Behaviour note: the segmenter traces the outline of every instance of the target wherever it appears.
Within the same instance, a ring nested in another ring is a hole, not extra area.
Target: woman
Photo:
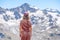
[[[31,40],[32,28],[31,24],[29,20],[29,14],[28,13],[24,13],[23,19],[21,20],[20,25],[20,34],[21,40]]]

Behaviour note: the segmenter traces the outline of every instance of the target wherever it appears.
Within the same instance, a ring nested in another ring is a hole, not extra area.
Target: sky
[[[40,9],[44,9],[49,8],[56,9],[60,10],[60,0],[0,0],[0,7],[5,8],[5,9],[8,8],[8,9],[13,8],[20,6],[25,3],[27,3],[31,6],[35,6]]]

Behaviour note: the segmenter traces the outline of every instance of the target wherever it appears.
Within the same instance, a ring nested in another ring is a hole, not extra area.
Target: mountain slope
[[[49,9],[49,8],[41,10],[35,7],[31,7],[29,4],[25,3],[24,4],[18,7],[9,9],[5,9],[0,7],[0,27],[1,31],[3,31],[8,32],[9,30],[9,33],[5,33],[10,35],[11,33],[18,36],[17,39],[19,36],[19,26],[20,20],[21,20],[23,15],[25,11],[29,11],[30,21],[31,21],[33,30],[32,31],[32,40],[59,40],[60,35],[59,37],[60,31],[60,11],[53,9]],[[1,34],[0,36],[1,38]],[[3,32],[3,33],[4,33],[5,32]],[[51,37],[51,35],[52,35],[52,36]],[[56,38],[58,39],[55,39]]]

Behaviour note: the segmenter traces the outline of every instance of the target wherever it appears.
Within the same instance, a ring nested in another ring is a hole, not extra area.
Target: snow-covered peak
[[[24,14],[24,12],[28,11],[29,13],[30,20],[32,24],[32,28],[33,28],[33,36],[35,38],[35,35],[34,34],[36,34],[36,36],[38,35],[40,38],[43,39],[41,38],[42,36],[44,37],[47,36],[47,33],[51,34],[50,33],[55,33],[55,31],[57,31],[59,29],[60,30],[59,28],[60,28],[60,11],[56,10],[55,9],[53,10],[53,9],[49,9],[49,8],[48,9],[43,9],[43,10],[38,9],[37,7],[35,7],[34,6],[32,7],[28,4],[26,3],[18,7],[15,8],[11,8],[11,9],[3,9],[3,8],[0,8],[0,29],[3,29],[4,31],[6,31],[6,32],[8,31],[16,35],[18,35],[19,33],[20,22],[23,19],[23,14]],[[53,30],[51,31],[51,30]],[[58,32],[59,33],[59,31]],[[37,39],[37,37],[36,38]],[[57,28],[58,28],[58,29]],[[41,34],[40,34],[41,33]],[[38,35],[39,34],[39,35]],[[39,35],[40,35],[40,36]],[[40,39],[39,40],[40,40]]]
[[[42,26],[46,26],[42,28],[45,30],[45,29],[49,29],[51,27],[55,25],[57,25],[58,26],[59,25],[59,21],[60,21],[59,17],[60,18],[60,14],[59,14],[60,12],[58,10],[55,10],[55,9],[49,9],[48,7],[47,9],[41,10],[40,9],[38,10],[38,8],[34,6],[33,7],[26,3],[18,7],[10,9],[7,10],[7,9],[4,9],[3,11],[2,8],[0,8],[1,10],[0,10],[0,20],[2,24],[2,22],[7,23],[8,25],[15,25],[15,24],[18,24],[19,25],[21,19],[22,19],[23,15],[24,12],[28,11],[29,12],[30,19],[32,23],[32,25],[35,25],[35,24],[40,24],[40,26],[42,27]],[[5,12],[4,10],[6,10]],[[2,10],[2,11],[1,10]]]

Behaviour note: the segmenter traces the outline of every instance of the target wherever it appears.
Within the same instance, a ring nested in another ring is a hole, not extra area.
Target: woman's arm
[[[29,31],[32,32],[32,27],[31,28],[30,26]]]
[[[21,25],[19,29],[20,29],[20,32],[24,31],[23,30]]]
[[[19,27],[21,33],[22,30],[23,32],[22,26],[23,22],[22,24],[22,20],[20,23],[20,29]]]
[[[22,36],[22,32],[23,32],[22,26],[21,25],[19,29],[20,33],[20,38]]]

